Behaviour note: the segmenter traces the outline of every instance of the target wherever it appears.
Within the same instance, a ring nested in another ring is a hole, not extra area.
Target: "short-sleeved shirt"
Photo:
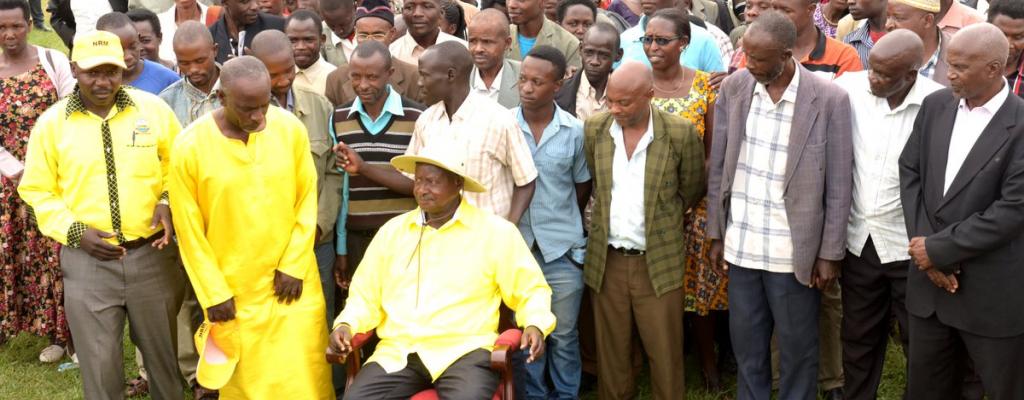
[[[691,23],[691,36],[689,44],[680,56],[680,63],[686,67],[707,72],[726,72],[725,66],[722,61],[722,55],[714,39],[708,31]],[[639,61],[650,67],[650,63],[644,51],[640,38],[644,35],[648,18],[645,16],[640,19],[640,23],[622,33],[620,37],[620,47],[623,51],[622,61],[632,60]]]
[[[141,74],[133,81],[127,84],[138,89],[152,94],[157,95],[166,88],[179,80],[180,76],[173,71],[157,63],[147,60],[142,60],[144,64]]]
[[[481,193],[465,192],[464,197],[475,206],[504,218],[508,216],[511,210],[512,193],[515,186],[526,186],[538,176],[527,144],[515,119],[508,110],[493,100],[471,91],[454,115],[448,116],[444,102],[440,102],[426,109],[416,121],[412,140],[406,152],[407,155],[417,155],[426,148],[433,146],[450,146],[464,151],[464,168],[467,174],[485,186],[488,191]]]
[[[575,184],[590,181],[590,177],[583,149],[583,123],[554,104],[555,110],[553,119],[544,130],[539,143],[535,141],[534,137],[520,107],[513,108],[513,112],[533,157],[538,173],[534,194],[529,207],[521,218],[518,225],[528,246],[532,247],[535,243],[548,263],[566,254],[570,249],[584,245],[582,219],[576,195]]]

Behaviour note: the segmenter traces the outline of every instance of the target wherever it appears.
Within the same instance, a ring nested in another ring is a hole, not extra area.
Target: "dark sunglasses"
[[[643,36],[639,38],[640,42],[644,45],[650,45],[652,42],[657,44],[659,46],[666,46],[671,42],[680,39],[680,37],[665,38],[657,37],[653,37]]]

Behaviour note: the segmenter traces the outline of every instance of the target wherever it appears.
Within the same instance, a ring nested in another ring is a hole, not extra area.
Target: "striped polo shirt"
[[[392,168],[389,161],[394,157],[404,154],[411,140],[416,121],[425,107],[391,90],[380,118],[391,117],[386,122],[379,120],[372,124],[368,124],[369,118],[364,115],[358,99],[335,110],[333,117],[335,140],[346,144],[360,155],[366,163]],[[353,230],[370,230],[377,229],[390,219],[405,212],[415,209],[417,205],[413,197],[395,192],[363,176],[349,175],[347,184],[348,198],[346,228]]]

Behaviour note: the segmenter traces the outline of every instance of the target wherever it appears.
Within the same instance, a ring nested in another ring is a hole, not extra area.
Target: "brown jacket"
[[[389,82],[392,86],[396,90],[402,95],[418,102],[422,101],[421,96],[421,89],[418,83],[418,71],[416,66],[393,58],[392,63],[395,70]],[[325,95],[335,107],[340,107],[354,100],[356,96],[348,75],[349,65],[345,64],[330,73],[327,78]]]

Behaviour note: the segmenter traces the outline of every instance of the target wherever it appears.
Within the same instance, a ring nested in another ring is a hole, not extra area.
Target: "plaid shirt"
[[[511,208],[513,187],[529,184],[538,176],[529,148],[513,114],[496,102],[484,96],[471,92],[453,116],[448,116],[443,102],[437,103],[425,110],[417,120],[412,139],[405,154],[416,155],[427,146],[454,146],[465,149],[465,172],[484,185],[489,191],[482,193],[464,193],[464,197],[473,205],[507,219]]]
[[[939,37],[939,44],[929,60],[919,71],[920,75],[932,80],[936,70],[936,67],[940,61],[940,57],[939,56],[943,46],[943,36],[940,32]]]
[[[800,72],[798,68],[792,80],[778,103],[774,103],[761,83],[755,84],[749,113],[746,122],[746,134],[741,145],[732,191],[732,198],[724,243],[726,261],[741,267],[783,273],[793,273],[793,246],[790,228],[783,197],[789,138],[799,83]]]

